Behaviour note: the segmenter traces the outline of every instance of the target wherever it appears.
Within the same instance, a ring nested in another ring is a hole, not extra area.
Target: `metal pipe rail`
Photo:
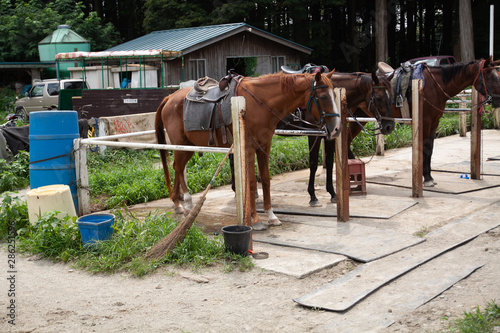
[[[81,139],[81,144],[94,145],[112,146],[129,148],[138,149],[151,149],[174,150],[178,150],[198,152],[227,153],[229,150],[229,148],[215,147],[188,146],[177,145],[159,144],[146,143],[124,142],[109,141],[96,139]],[[138,132],[134,134],[140,133],[142,134],[145,132]]]

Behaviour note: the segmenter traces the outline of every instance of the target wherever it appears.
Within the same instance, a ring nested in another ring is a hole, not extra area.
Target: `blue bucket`
[[[30,149],[30,187],[33,189],[43,186],[60,184],[69,186],[76,211],[78,212],[78,203],[74,157],[72,155],[73,143],[74,139],[79,138],[78,116],[76,111],[40,111],[30,113],[30,133],[29,137]]]
[[[100,213],[95,214],[87,215],[81,217],[77,219],[76,223],[79,227],[82,240],[84,245],[90,245],[98,241],[103,241],[108,239],[113,235],[113,230],[112,225],[113,225],[115,216],[112,214]]]

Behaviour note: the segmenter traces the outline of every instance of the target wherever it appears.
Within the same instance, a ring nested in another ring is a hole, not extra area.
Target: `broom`
[[[180,243],[184,240],[188,231],[192,225],[202,206],[206,198],[206,195],[211,187],[227,158],[233,151],[233,145],[231,147],[223,159],[210,182],[204,191],[196,204],[189,213],[179,224],[174,230],[164,237],[157,243],[146,253],[145,257],[149,259],[160,259],[172,251]]]

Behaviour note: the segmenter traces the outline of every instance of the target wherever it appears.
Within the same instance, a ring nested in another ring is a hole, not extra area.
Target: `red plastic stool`
[[[366,188],[365,167],[365,163],[359,159],[348,159],[349,177],[350,181],[349,188],[349,195],[366,195]]]

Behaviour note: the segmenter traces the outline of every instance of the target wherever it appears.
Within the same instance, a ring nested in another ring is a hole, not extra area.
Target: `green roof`
[[[89,41],[75,32],[71,30],[68,25],[59,25],[56,30],[39,42],[39,45],[47,44],[64,43],[89,43]]]
[[[228,24],[207,26],[157,31],[116,46],[108,49],[106,51],[152,50],[157,49],[173,51],[180,51],[186,54],[244,31],[258,35],[311,55],[312,49],[293,42],[251,26],[245,23],[232,23]]]

